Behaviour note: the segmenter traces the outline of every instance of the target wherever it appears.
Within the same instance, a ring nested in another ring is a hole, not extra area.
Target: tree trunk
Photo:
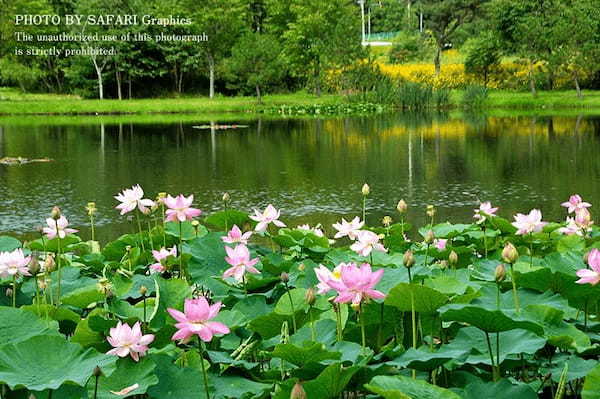
[[[178,82],[178,92],[181,93],[183,92],[183,72],[180,72]]]
[[[437,46],[435,56],[434,58],[435,74],[437,77],[441,72],[441,53],[442,49],[441,48],[441,44],[438,43]]]
[[[577,93],[577,97],[582,100],[583,96],[578,80],[578,75],[576,71],[573,72],[573,77]]]
[[[257,99],[259,104],[262,104],[262,100],[260,88],[258,84],[256,84],[256,91]]]
[[[121,71],[117,69],[116,69],[115,73],[117,88],[117,96],[119,100],[122,100],[122,94],[121,75]]]
[[[211,54],[206,57],[208,58],[209,72],[209,98],[214,98],[215,90],[215,64],[214,59]]]
[[[92,61],[96,71],[98,83],[99,97],[102,100],[104,98],[103,93],[103,85],[102,70],[104,65],[100,67],[95,57],[92,57]]]
[[[128,98],[131,99],[132,97],[132,82],[131,77],[128,73]]]
[[[314,70],[315,88],[315,93],[317,97],[321,97],[321,88],[320,69],[320,62],[317,62],[317,63]]]
[[[533,64],[530,60],[529,68],[529,72],[530,88],[532,95],[534,98],[537,97],[537,93],[536,89],[534,76],[533,71]]]

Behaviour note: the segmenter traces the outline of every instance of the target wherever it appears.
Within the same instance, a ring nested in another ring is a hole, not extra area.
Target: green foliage
[[[415,32],[408,32],[404,31],[394,38],[393,46],[388,54],[389,62],[392,63],[406,63],[428,59],[433,56],[435,49],[435,45],[429,36]]]

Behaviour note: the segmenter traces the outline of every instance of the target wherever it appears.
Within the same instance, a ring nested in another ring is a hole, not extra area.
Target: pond
[[[54,205],[59,205],[75,227],[88,234],[85,205],[91,200],[97,203],[98,236],[102,242],[133,229],[133,223],[119,216],[113,196],[123,189],[139,183],[151,199],[159,192],[194,194],[196,204],[206,212],[222,209],[221,197],[225,191],[230,194],[233,207],[248,211],[271,203],[282,210],[282,219],[292,225],[322,222],[330,232],[331,224],[343,216],[358,215],[361,209],[361,187],[366,181],[372,188],[367,204],[369,224],[374,225],[386,214],[397,220],[395,208],[399,199],[405,199],[409,206],[408,218],[419,225],[425,222],[425,206],[430,203],[437,207],[436,221],[469,221],[479,200],[490,201],[500,207],[499,214],[506,217],[538,207],[546,219],[563,220],[565,213],[559,204],[573,193],[579,193],[587,200],[600,206],[600,116],[493,116],[450,114],[419,115],[405,114],[384,114],[367,117],[278,119],[245,117],[237,121],[229,114],[227,123],[243,123],[249,127],[229,130],[197,129],[193,127],[211,121],[205,116],[173,116],[136,120],[90,117],[71,118],[35,117],[0,120],[0,157],[49,158],[53,161],[18,165],[0,165],[0,232],[33,239]]]

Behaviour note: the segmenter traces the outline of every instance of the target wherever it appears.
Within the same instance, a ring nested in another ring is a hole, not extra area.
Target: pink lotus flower
[[[149,344],[154,341],[155,336],[152,334],[143,335],[140,327],[140,323],[136,322],[133,327],[119,321],[116,327],[110,329],[110,336],[107,338],[108,342],[115,348],[108,351],[107,354],[122,357],[131,356],[133,360],[137,362],[140,356],[145,356]]]
[[[511,224],[518,229],[516,233],[517,235],[521,235],[540,232],[547,223],[542,221],[542,212],[536,209],[532,209],[528,215],[518,213],[514,218],[516,220]]]
[[[586,230],[590,229],[594,222],[591,219],[591,215],[589,211],[585,208],[581,208],[575,211],[575,221],[580,228]]]
[[[242,234],[242,232],[237,225],[234,225],[226,237],[222,237],[222,241],[229,244],[239,243],[247,245],[250,238],[252,234],[250,231]]]
[[[319,237],[324,237],[324,234],[322,230],[317,227],[313,228],[309,226],[311,225],[305,224],[304,225],[300,225],[296,227],[296,229],[310,232]]]
[[[57,221],[52,218],[47,218],[46,221],[48,227],[43,228],[43,231],[46,235],[48,239],[54,239],[57,235],[60,239],[64,239],[68,234],[79,232],[76,229],[68,228],[69,222],[65,216],[61,216]]]
[[[210,342],[214,334],[228,334],[230,331],[227,326],[219,322],[209,321],[218,315],[222,305],[221,301],[209,306],[206,298],[202,297],[197,299],[186,299],[184,306],[184,313],[172,308],[167,309],[170,315],[178,322],[174,326],[179,330],[172,336],[172,340],[180,340],[187,342],[194,335],[198,335],[204,342]]]
[[[137,206],[138,210],[144,214],[150,213],[148,207],[152,207],[154,204],[153,200],[143,198],[144,192],[140,185],[135,185],[129,189],[125,189],[114,198],[121,203],[115,207],[120,210],[120,214],[123,215],[134,210]]]
[[[333,302],[340,303],[345,303],[352,302],[353,305],[357,305],[364,301],[368,301],[370,298],[375,299],[382,299],[386,296],[381,292],[374,289],[375,285],[380,281],[384,272],[383,268],[373,273],[370,265],[364,262],[359,269],[354,263],[341,265],[341,281],[330,280],[327,284],[338,292],[338,295]]]
[[[267,228],[270,223],[272,223],[276,226],[281,227],[287,227],[284,223],[279,220],[280,215],[280,211],[275,209],[270,203],[262,213],[255,209],[255,215],[249,217],[258,223],[254,229],[258,232],[264,232]]]
[[[447,243],[447,239],[434,239],[433,245],[440,251],[444,251],[446,248]]]
[[[492,207],[491,202],[487,201],[489,202],[485,202],[481,203],[479,208],[474,210],[475,212],[474,216],[473,216],[477,221],[477,223],[483,223],[486,219],[487,216],[496,216],[495,214],[498,209],[497,207]]]
[[[119,391],[109,391],[113,394],[119,396],[124,396],[135,390],[139,388],[139,384],[137,383],[134,384]]]
[[[246,272],[257,274],[261,272],[253,266],[260,260],[257,258],[250,260],[250,254],[248,249],[245,245],[241,244],[232,249],[226,245],[225,249],[228,256],[224,258],[232,267],[226,270],[223,274],[224,278],[233,276],[238,281],[243,281],[243,278]]]
[[[176,198],[169,195],[163,200],[164,204],[170,209],[166,209],[166,221],[176,221],[183,222],[187,220],[191,220],[195,217],[199,216],[202,212],[201,210],[191,207],[194,199],[194,195],[190,195],[189,197],[185,197],[183,194],[179,194]]]
[[[10,252],[0,252],[0,278],[16,277],[23,276],[29,276],[31,275],[28,268],[28,265],[31,259],[31,256],[25,257],[22,249],[18,248]]]
[[[581,269],[576,272],[577,276],[581,278],[575,282],[579,284],[584,284],[588,283],[594,285],[598,284],[600,281],[600,251],[594,248],[589,252],[587,260],[588,264],[592,269]]]
[[[379,236],[375,233],[371,231],[367,230],[361,230],[356,233],[357,235],[357,241],[351,245],[350,249],[363,256],[368,256],[374,250],[376,251],[387,252],[387,250],[379,241]]]
[[[152,254],[157,263],[155,263],[149,266],[151,273],[154,272],[163,273],[166,269],[163,263],[169,256],[177,257],[177,249],[175,246],[168,250],[163,247],[159,250],[152,250]]]
[[[345,236],[352,240],[355,240],[360,229],[364,226],[364,222],[360,221],[359,217],[355,217],[351,222],[347,222],[343,217],[341,223],[337,223],[332,225],[338,231],[333,238],[341,238]]]
[[[341,281],[341,267],[346,264],[342,263],[334,268],[333,272],[323,265],[319,265],[319,267],[314,269],[316,275],[319,282],[317,286],[317,290],[318,294],[324,294],[333,289],[329,284],[329,281],[333,281],[337,282]]]
[[[580,227],[576,222],[574,218],[568,217],[567,216],[566,222],[566,226],[558,229],[559,232],[566,235],[572,235],[574,234],[581,235],[583,234]]]
[[[572,213],[577,211],[578,210],[587,208],[593,206],[589,203],[583,201],[580,195],[576,194],[570,196],[569,201],[567,202],[562,203],[561,206],[568,208],[568,213]]]

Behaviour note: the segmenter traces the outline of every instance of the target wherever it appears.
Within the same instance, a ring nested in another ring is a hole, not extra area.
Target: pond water
[[[48,215],[52,206],[59,205],[75,227],[87,237],[87,218],[84,207],[90,201],[95,201],[99,210],[97,217],[99,239],[105,241],[133,229],[133,223],[117,213],[113,197],[122,189],[140,183],[152,199],[159,192],[194,194],[196,204],[206,212],[222,209],[221,197],[224,192],[230,193],[233,207],[248,211],[271,203],[282,210],[282,219],[292,225],[322,222],[328,230],[342,216],[358,215],[361,209],[361,187],[365,181],[372,187],[368,201],[368,222],[375,225],[385,214],[397,219],[395,208],[399,199],[404,198],[410,206],[408,218],[419,225],[425,222],[425,206],[432,203],[439,209],[435,220],[470,221],[474,207],[483,199],[501,207],[499,213],[506,217],[538,207],[543,211],[545,219],[563,220],[565,213],[559,204],[576,192],[600,208],[600,117],[588,116],[544,117],[520,116],[498,117],[489,116],[384,114],[375,116],[322,119],[243,119],[248,128],[232,130],[200,130],[192,127],[207,122],[206,117],[172,116],[156,121],[128,122],[88,118],[54,120],[50,117],[0,121],[0,157],[52,158],[53,162],[16,165],[0,165],[0,233],[30,238]]]

